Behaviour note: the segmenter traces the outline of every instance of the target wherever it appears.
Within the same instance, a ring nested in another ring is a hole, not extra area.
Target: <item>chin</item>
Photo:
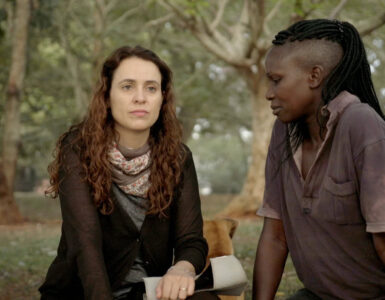
[[[150,122],[147,121],[147,120],[144,122],[136,122],[130,126],[132,130],[137,131],[143,131],[147,130],[151,128],[153,124]]]
[[[294,120],[279,116],[277,116],[277,119],[281,121],[283,123],[287,124],[293,122]]]
[[[277,116],[276,115],[277,119],[286,124],[298,121],[302,118],[294,115],[281,112]]]
[[[143,132],[149,130],[150,130],[151,126],[139,126],[131,128],[133,131],[139,132]]]

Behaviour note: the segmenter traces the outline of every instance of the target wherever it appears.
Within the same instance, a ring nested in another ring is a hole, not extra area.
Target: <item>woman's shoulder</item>
[[[69,149],[74,150],[78,150],[80,146],[80,128],[78,127],[72,127],[69,129],[64,133],[60,136],[59,141],[60,148],[63,150]]]
[[[378,114],[369,104],[361,102],[358,102],[354,103],[350,104],[352,105],[347,106],[343,113],[343,118],[345,122],[355,123],[358,121],[382,120],[382,119]]]
[[[344,136],[349,137],[353,145],[360,146],[360,148],[365,146],[376,142],[380,140],[385,139],[385,122],[377,112],[369,105],[365,103],[356,103],[346,108],[341,117],[338,124],[340,129],[340,133]]]
[[[184,166],[188,166],[193,160],[193,156],[192,152],[188,146],[186,144],[182,143],[181,146],[181,153],[182,161]]]
[[[192,151],[191,150],[186,144],[182,143],[181,144],[181,151],[183,155],[190,155],[190,156],[192,155]]]
[[[354,131],[357,130],[361,131],[364,130],[368,130],[370,131],[374,129],[379,128],[385,129],[385,122],[382,118],[371,106],[366,103],[359,102],[361,103],[355,103],[347,107],[344,111],[341,117],[339,122],[346,127]]]
[[[82,146],[81,148],[80,133],[80,129],[72,127],[59,137],[57,144],[57,148],[58,154],[60,158],[61,163],[60,164],[73,166],[77,166],[79,162],[81,156],[81,152]]]

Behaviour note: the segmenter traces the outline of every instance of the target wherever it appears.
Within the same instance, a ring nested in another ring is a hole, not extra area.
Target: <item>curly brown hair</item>
[[[50,188],[45,192],[55,198],[59,195],[60,179],[59,172],[62,167],[67,168],[63,164],[66,146],[75,147],[80,154],[80,161],[85,172],[84,179],[89,185],[94,203],[101,213],[106,215],[112,213],[114,205],[110,192],[112,182],[111,167],[107,156],[108,150],[115,136],[114,127],[114,122],[109,105],[109,96],[114,72],[123,60],[132,57],[137,57],[154,63],[158,68],[161,74],[161,87],[163,99],[158,119],[150,130],[149,144],[151,148],[151,173],[149,178],[151,185],[148,192],[148,197],[150,203],[148,213],[165,216],[165,210],[171,204],[175,189],[180,181],[182,165],[185,153],[182,143],[182,131],[175,112],[175,100],[172,81],[172,73],[169,67],[153,52],[140,46],[133,47],[125,46],[117,49],[106,59],[101,70],[100,79],[90,104],[87,115],[81,123],[74,125],[58,139],[54,153],[54,161],[49,165],[48,169],[50,176]],[[74,138],[67,139],[70,135]],[[70,140],[67,146],[66,140]]]

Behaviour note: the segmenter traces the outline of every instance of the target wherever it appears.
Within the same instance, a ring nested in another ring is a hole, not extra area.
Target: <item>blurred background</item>
[[[56,140],[72,124],[80,121],[85,114],[102,62],[114,49],[123,45],[141,45],[155,51],[173,70],[177,104],[177,113],[184,129],[184,141],[193,151],[201,192],[204,217],[228,216],[240,219],[241,223],[234,239],[235,249],[251,279],[251,270],[261,225],[255,214],[263,194],[263,179],[264,163],[273,120],[268,103],[265,99],[264,57],[276,33],[297,20],[312,18],[336,18],[350,22],[358,28],[365,42],[376,90],[383,107],[385,103],[385,84],[384,80],[385,0],[157,0],[0,0],[0,225],[0,276],[0,299],[38,299],[37,288],[42,282],[47,268],[55,254],[60,230],[60,212],[57,201],[44,197],[44,190],[48,187],[47,166],[50,161]],[[284,297],[301,286],[289,261],[277,298]],[[250,298],[250,286],[245,297]]]

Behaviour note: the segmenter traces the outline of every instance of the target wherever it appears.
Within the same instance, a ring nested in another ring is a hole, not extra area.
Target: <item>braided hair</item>
[[[370,68],[363,43],[356,28],[350,23],[336,20],[320,19],[303,20],[293,24],[285,30],[281,31],[277,34],[272,42],[276,46],[278,46],[297,41],[300,42],[306,40],[326,40],[337,43],[342,47],[343,55],[336,67],[331,71],[326,80],[322,90],[322,104],[325,105],[335,98],[339,93],[345,90],[352,94],[356,95],[360,101],[369,105],[385,120],[385,117],[382,111],[372,82]],[[291,122],[288,127],[287,147],[290,147],[289,153],[292,153],[291,147],[295,151],[302,142],[305,134],[304,125],[301,121]],[[326,127],[325,121],[318,118],[321,129]],[[317,112],[317,116],[321,115]]]

